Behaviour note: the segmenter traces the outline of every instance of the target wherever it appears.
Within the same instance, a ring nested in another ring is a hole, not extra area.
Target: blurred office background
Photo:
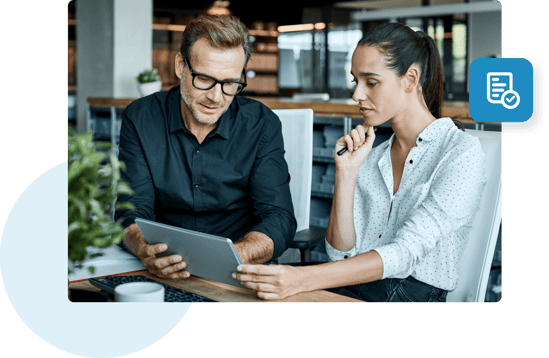
[[[78,133],[94,129],[96,140],[112,141],[116,145],[121,113],[126,103],[139,96],[136,78],[141,71],[154,68],[161,77],[163,91],[179,83],[174,71],[174,58],[179,49],[182,31],[192,19],[206,13],[236,15],[249,28],[254,51],[247,68],[248,84],[243,94],[269,103],[309,101],[353,105],[350,70],[352,53],[358,41],[366,31],[384,22],[399,22],[431,35],[438,45],[444,67],[445,105],[448,114],[463,121],[467,128],[500,131],[502,127],[496,123],[476,124],[468,114],[468,65],[477,58],[501,57],[501,4],[491,0],[378,0],[356,1],[269,1],[250,3],[230,1],[104,0],[75,0],[68,3],[68,120]],[[333,144],[341,135],[360,122],[360,118],[339,114],[323,113],[315,111],[313,177],[313,188],[311,194],[311,226],[324,229],[327,225],[333,191]],[[501,236],[498,241],[486,297],[487,302],[501,299]],[[388,125],[378,130],[376,145],[390,137],[392,128]],[[313,252],[313,261],[327,261],[324,248],[318,246]],[[102,98],[114,100],[101,102]]]

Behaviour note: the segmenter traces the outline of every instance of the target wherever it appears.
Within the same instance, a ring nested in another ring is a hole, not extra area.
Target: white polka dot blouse
[[[450,118],[440,118],[432,123],[420,133],[407,158],[398,191],[393,195],[393,175],[390,152],[394,137],[374,148],[360,168],[356,186],[353,211],[356,237],[356,245],[347,252],[339,251],[326,242],[326,250],[331,261],[339,260],[372,250],[377,251],[382,258],[384,271],[383,278],[404,278],[410,275],[420,281],[445,290],[454,290],[458,279],[458,264],[465,247],[472,222],[477,212],[485,183],[485,166],[484,155],[478,139],[458,129]]]

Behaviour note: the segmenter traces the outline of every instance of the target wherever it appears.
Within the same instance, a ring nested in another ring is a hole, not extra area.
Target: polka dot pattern
[[[374,148],[360,168],[354,199],[354,221],[357,238],[355,246],[347,252],[339,251],[326,242],[326,249],[330,260],[334,261],[376,249],[383,261],[384,269],[383,278],[403,278],[411,275],[418,280],[448,291],[456,287],[458,277],[457,270],[459,261],[465,247],[472,222],[478,210],[486,178],[484,155],[478,139],[458,129],[449,118],[440,118],[429,125],[418,137],[406,160],[398,192],[393,196],[393,176],[390,152],[394,137]]]

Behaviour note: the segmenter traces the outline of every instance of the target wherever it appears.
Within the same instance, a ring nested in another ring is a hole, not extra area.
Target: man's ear
[[[183,74],[184,66],[184,62],[182,56],[183,55],[179,52],[178,52],[175,57],[175,74],[180,80]]]
[[[404,80],[406,92],[411,92],[418,87],[420,76],[420,72],[418,66],[414,64],[412,64],[405,74],[404,76]]]

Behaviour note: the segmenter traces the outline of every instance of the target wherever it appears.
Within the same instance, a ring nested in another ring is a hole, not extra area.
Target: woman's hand
[[[301,277],[299,268],[286,265],[248,265],[242,264],[237,267],[237,273],[233,273],[233,278],[241,282],[246,287],[256,291],[259,298],[267,300],[273,300],[282,299],[296,294],[301,292]]]
[[[372,149],[375,138],[374,128],[371,126],[358,125],[355,129],[351,130],[348,134],[338,139],[335,145],[335,154],[334,158],[336,166],[336,170],[341,172],[352,171],[358,171],[365,159]],[[347,147],[347,151],[340,156],[336,153]]]

